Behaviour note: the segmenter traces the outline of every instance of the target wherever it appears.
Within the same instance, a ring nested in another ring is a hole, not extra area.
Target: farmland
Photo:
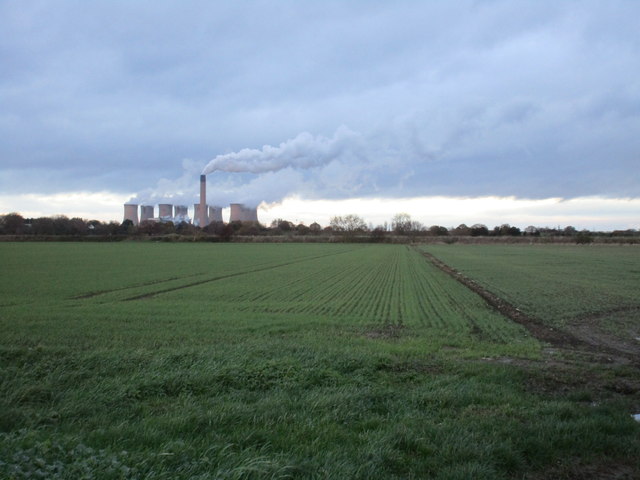
[[[11,478],[263,478],[554,478],[613,471],[620,478],[634,478],[640,446],[639,426],[628,415],[638,407],[637,367],[631,363],[603,364],[556,349],[550,360],[548,345],[535,339],[526,328],[489,307],[484,300],[430,263],[419,249],[400,245],[268,244],[264,245],[131,243],[112,244],[60,243],[0,243],[3,271],[0,288],[0,476]],[[547,323],[561,327],[588,313],[608,311],[605,329],[612,335],[630,331],[637,298],[638,257],[634,250],[577,250],[578,283],[567,283],[557,262],[574,261],[553,248],[477,251],[474,246],[445,245],[424,248]],[[620,322],[612,312],[624,312]],[[601,289],[595,280],[606,277]]]
[[[585,328],[618,337],[621,341],[636,345],[640,334],[640,252],[636,247],[622,246],[590,246],[586,247],[559,245],[554,246],[480,245],[457,246],[454,250],[441,245],[425,248],[452,267],[471,277],[493,292],[549,325],[573,331]]]

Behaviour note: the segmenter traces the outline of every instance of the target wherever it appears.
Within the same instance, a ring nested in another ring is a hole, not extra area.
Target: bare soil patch
[[[401,337],[406,326],[402,323],[397,323],[387,322],[380,326],[369,330],[365,333],[365,337],[373,339],[397,339]]]

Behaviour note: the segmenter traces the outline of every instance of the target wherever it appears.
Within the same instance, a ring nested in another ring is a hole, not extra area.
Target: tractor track
[[[615,362],[633,365],[640,368],[640,352],[637,347],[612,341],[608,336],[591,332],[587,335],[581,329],[577,329],[578,335],[570,332],[545,325],[544,322],[523,312],[514,305],[495,294],[462,273],[448,265],[429,253],[413,247],[419,253],[435,266],[484,299],[489,305],[508,318],[526,328],[534,337],[555,347],[587,353],[600,357],[604,362]]]
[[[89,292],[71,297],[68,298],[71,300],[80,300],[87,299],[115,292],[148,286],[160,284],[182,279],[204,275],[206,273],[203,272],[184,276],[177,276],[140,283],[116,288]]]
[[[183,285],[181,285],[134,296],[123,299],[122,301],[130,301],[151,298],[162,294],[193,287],[226,279],[274,269],[286,266],[305,262],[327,257],[347,253],[350,251],[346,251],[338,252],[295,260],[279,264],[266,266],[260,268],[227,274],[214,277]]]

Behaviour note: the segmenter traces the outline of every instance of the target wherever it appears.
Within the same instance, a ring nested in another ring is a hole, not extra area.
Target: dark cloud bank
[[[640,197],[640,55],[639,4],[635,2],[508,2],[227,2],[22,2],[0,3],[0,188],[6,192],[91,190],[138,191],[141,200],[173,195],[190,201],[197,190],[197,175],[206,168],[214,201],[276,201],[293,192],[311,198],[382,197],[508,195],[531,198],[588,196]]]

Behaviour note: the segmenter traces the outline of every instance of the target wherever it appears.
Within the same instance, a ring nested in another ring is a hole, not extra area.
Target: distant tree
[[[69,220],[69,230],[72,235],[86,235],[88,232],[88,226],[84,219],[78,217],[74,217]]]
[[[116,235],[120,232],[121,226],[122,225],[115,221],[111,221],[107,224],[103,226],[104,231],[109,235]]]
[[[412,221],[411,223],[410,232],[415,235],[425,234],[428,230],[427,229],[421,222],[417,221]]]
[[[53,221],[54,231],[56,235],[76,235],[81,233],[86,232],[86,225],[83,219],[78,218],[70,219],[64,215],[58,215],[53,217]]]
[[[344,221],[342,216],[335,216],[330,218],[330,222],[329,227],[333,231],[339,232],[344,230]]]
[[[16,213],[10,213],[0,217],[0,231],[5,234],[18,235],[24,233],[24,228],[25,220],[20,214]]]
[[[138,226],[138,233],[145,235],[157,235],[163,233],[163,225],[159,222],[151,220],[145,220],[140,222]]]
[[[540,227],[538,230],[541,236],[549,237],[559,235],[563,233],[559,230],[559,226],[558,228]]]
[[[176,233],[180,234],[181,235],[195,235],[200,229],[192,224],[192,223],[187,222],[183,221],[177,224],[176,227]]]
[[[229,241],[235,233],[235,231],[232,225],[230,224],[225,224],[219,234],[221,240],[224,241]]]
[[[253,236],[260,234],[260,224],[257,222],[242,222],[241,226],[236,232],[238,235]]]
[[[370,230],[371,231],[370,238],[372,242],[383,242],[385,238],[387,233],[386,229],[382,226],[378,226]]]
[[[210,234],[221,235],[222,232],[225,226],[225,224],[221,221],[214,221],[205,226],[202,230],[207,233]]]
[[[566,236],[574,236],[577,234],[577,230],[575,227],[571,226],[568,226],[564,228],[563,233]]]
[[[226,225],[228,226],[232,229],[234,233],[237,233],[242,227],[244,222],[236,220],[232,222],[230,222]]]
[[[493,234],[497,236],[518,236],[522,233],[519,228],[511,226],[508,224],[503,224],[499,227],[494,227]]]
[[[470,235],[473,236],[487,236],[489,233],[489,231],[485,224],[474,224],[470,229]]]
[[[132,220],[128,219],[125,219],[120,226],[118,230],[119,235],[120,234],[132,234],[136,232],[136,228]]]
[[[308,226],[311,233],[316,234],[320,233],[322,230],[322,229],[321,225],[316,222],[314,222]]]
[[[332,217],[330,221],[330,225],[334,231],[350,233],[363,232],[367,232],[367,227],[366,223],[362,218],[357,215],[353,214],[349,214],[344,216],[338,216]]]
[[[471,234],[471,229],[465,224],[460,224],[460,225],[452,230],[455,235],[466,236]]]
[[[273,220],[271,224],[271,228],[279,230],[283,232],[287,232],[291,231],[295,229],[295,225],[292,222],[279,218],[274,220]]]
[[[431,235],[438,236],[445,236],[449,234],[449,232],[447,228],[443,226],[434,225],[428,228]]]
[[[87,232],[90,234],[102,234],[104,229],[103,223],[98,220],[89,220],[87,223]]]
[[[609,234],[613,237],[632,237],[637,235],[638,231],[634,229],[629,229],[625,230],[614,230]]]
[[[53,219],[48,217],[40,217],[32,220],[32,233],[36,235],[54,235],[55,231]]]
[[[300,235],[305,235],[309,233],[310,232],[310,228],[302,223],[299,223],[295,228],[296,232]]]
[[[525,235],[530,236],[540,236],[540,231],[537,227],[530,225],[531,226],[527,226],[524,231]]]
[[[392,230],[397,234],[402,235],[406,235],[412,231],[412,221],[410,215],[406,213],[398,213],[392,218],[391,225]]]
[[[576,234],[576,244],[589,244],[593,242],[593,237],[591,232],[587,230],[583,230]]]

